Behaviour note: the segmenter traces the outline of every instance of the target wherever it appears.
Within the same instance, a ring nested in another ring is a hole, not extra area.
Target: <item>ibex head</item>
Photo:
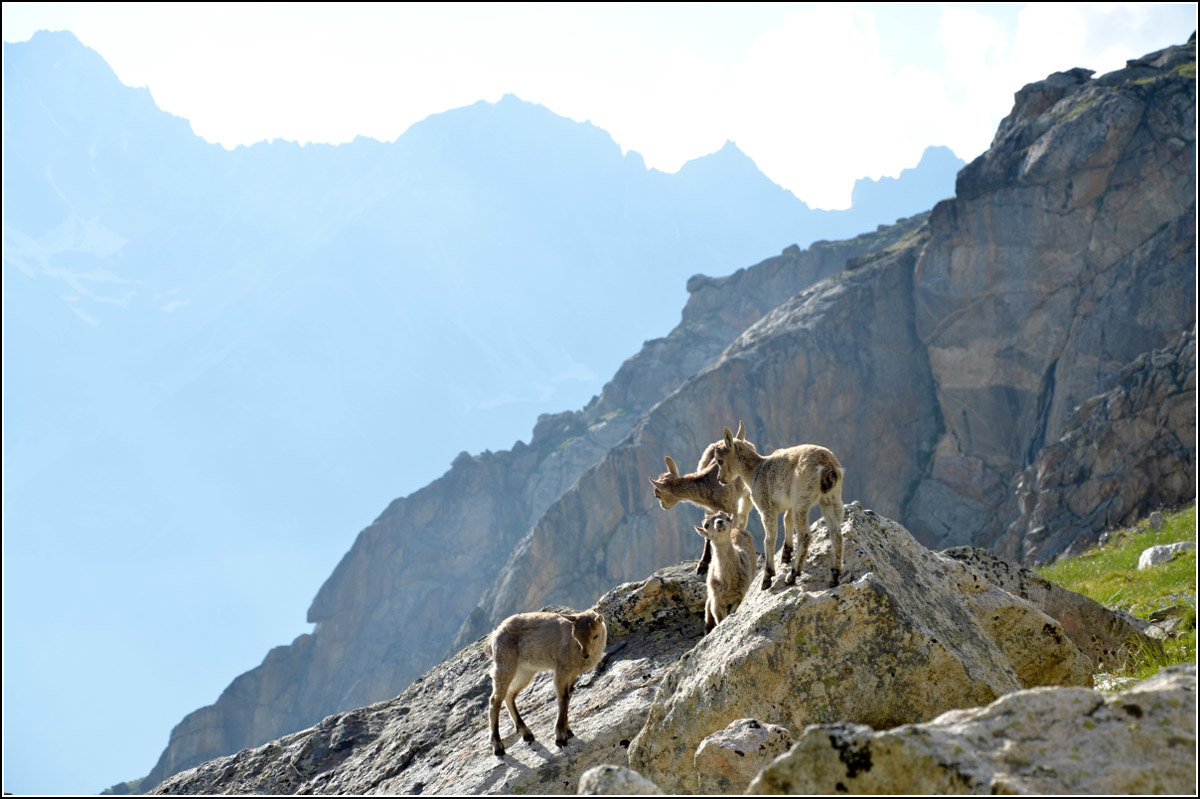
[[[572,637],[579,646],[584,660],[589,660],[592,655],[603,649],[606,641],[607,630],[603,616],[597,612],[589,610],[575,615],[560,614],[572,623]]]
[[[652,484],[655,496],[663,509],[669,509],[681,501],[670,492],[670,479],[679,477],[677,466],[674,460],[669,456],[663,456],[668,471],[661,474],[657,479],[649,478]]]

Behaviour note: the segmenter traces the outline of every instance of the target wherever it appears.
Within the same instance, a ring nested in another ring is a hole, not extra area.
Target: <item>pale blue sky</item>
[[[856,178],[894,176],[917,163],[925,146],[944,144],[968,161],[986,148],[1017,89],[1054,71],[1080,66],[1103,72],[1123,67],[1125,60],[1185,39],[1196,28],[1193,4],[1015,5],[637,4],[557,5],[4,3],[3,40],[24,42],[38,29],[69,30],[106,60],[126,85],[147,86],[161,108],[189,120],[198,135],[231,148],[267,139],[342,142],[361,135],[390,141],[428,115],[511,93],[578,121],[591,121],[654,167],[669,172],[733,139],[767,175],[816,208],[845,208]],[[237,668],[182,675],[171,669],[154,630],[130,630],[97,613],[101,594],[115,607],[138,608],[154,600],[119,574],[99,574],[78,589],[77,639],[111,639],[111,650],[95,649],[73,689],[89,697],[67,718],[50,718],[39,692],[56,691],[51,665],[79,655],[65,640],[5,661],[5,690],[32,696],[31,722],[10,730],[11,710],[5,712],[4,791],[89,792],[148,773],[175,722],[213,700],[240,671],[257,665],[269,649],[307,630],[304,604],[265,608],[257,641],[226,641],[217,616],[241,613],[247,564],[271,559],[284,574],[301,573],[300,556],[248,538],[243,552],[225,553],[218,569],[204,572],[196,554],[164,544],[161,552],[139,553],[130,568],[160,581],[156,589],[194,595],[195,614],[172,622],[194,633],[197,660],[220,647]],[[193,580],[174,585],[154,559],[197,562]],[[354,509],[366,523],[384,508]],[[216,587],[206,574],[227,575]]]
[[[229,147],[271,138],[342,143],[359,134],[389,141],[430,114],[511,93],[578,121],[588,120],[611,133],[622,148],[640,151],[649,166],[669,172],[733,139],[768,176],[816,208],[844,208],[856,178],[890,176],[916,164],[925,146],[944,143],[968,161],[985,149],[1020,85],[1077,65],[1103,72],[1122,67],[1126,59],[1187,38],[1196,23],[1192,4],[835,5],[831,4],[211,4],[5,3],[3,40],[24,41],[38,28],[67,29],[103,56],[127,85],[148,86],[160,107],[191,121],[196,134]]]

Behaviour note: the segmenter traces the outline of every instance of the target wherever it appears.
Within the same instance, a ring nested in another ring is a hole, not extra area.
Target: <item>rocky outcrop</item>
[[[166,780],[152,793],[253,793],[390,794],[573,793],[581,773],[596,766],[627,763],[626,747],[642,727],[655,687],[666,670],[703,635],[704,584],[694,572],[694,562],[659,571],[647,580],[618,587],[594,605],[607,621],[609,632],[608,652],[597,668],[579,679],[572,702],[572,729],[577,735],[562,751],[551,744],[556,708],[550,672],[538,676],[518,701],[522,716],[538,738],[532,746],[520,741],[504,716],[500,727],[509,751],[504,758],[495,758],[488,743],[487,701],[492,687],[481,639],[422,676],[395,699],[329,717],[310,729],[207,763]]]
[[[993,585],[957,561],[923,548],[901,525],[853,505],[846,508],[844,584],[822,591],[806,575],[823,569],[807,567],[798,587],[767,591],[753,589],[739,608],[665,674],[642,732],[630,743],[629,765],[669,793],[695,791],[690,759],[706,735],[743,716],[801,731],[810,724],[849,720],[881,729],[933,718],[950,709],[985,704],[1018,688],[1052,684],[1091,686],[1092,662],[1077,649],[1058,624],[1029,603]],[[809,561],[829,562],[829,541],[821,536]]]
[[[991,148],[959,173],[955,199],[936,205],[930,219],[930,240],[914,273],[917,334],[927,348],[942,424],[932,460],[903,516],[922,540],[939,547],[964,544],[993,547],[1017,514],[1010,485],[1044,448],[1067,434],[1074,407],[1112,388],[1126,366],[1145,353],[1174,344],[1196,324],[1195,217],[1195,38],[1187,46],[1169,47],[1096,80],[1085,69],[1055,74],[1018,92],[1014,110],[1001,125]],[[1116,464],[1156,446],[1139,434],[1134,442],[1118,441],[1099,458]],[[1071,510],[1091,523],[1112,523],[1095,505]],[[1059,552],[1042,541],[1036,556],[1042,560]],[[1000,551],[1024,558],[1022,545],[1005,544]],[[1137,506],[1143,499],[1128,495],[1119,504]],[[1191,498],[1190,486],[1168,504]]]
[[[1116,387],[1077,406],[1062,437],[1044,448],[1016,480],[1015,498],[1021,513],[994,546],[1007,557],[1028,562],[1044,562],[1055,554],[1083,551],[1096,543],[1096,531],[1130,525],[1156,507],[1177,505],[1196,485],[1196,330],[1187,330],[1171,346],[1141,355],[1117,375]]]
[[[1086,795],[1159,794],[1191,795],[1196,785],[1196,666],[1192,664],[1172,668],[1115,696],[1076,688],[1045,688],[1012,693],[983,708],[951,711],[930,722],[877,731],[860,724],[816,725],[805,730],[794,748],[757,776],[748,793],[793,794],[1063,794]]]
[[[973,547],[957,547],[945,550],[943,554],[969,566],[989,582],[1031,602],[1043,612],[1060,622],[1064,631],[1081,651],[1088,656],[1098,670],[1114,672],[1148,650],[1153,651],[1159,646],[1143,633],[1148,623],[1123,611],[1114,611],[1087,597],[1060,587],[1031,570],[1004,559],[991,552]]]
[[[767,732],[837,719],[883,726],[931,719],[949,708],[981,703],[1030,684],[1090,685],[1091,665],[1055,622],[1031,604],[988,583],[969,567],[923,548],[897,523],[850,505],[845,526],[847,582],[834,589],[809,584],[752,591],[740,608],[706,637],[703,633],[704,584],[690,561],[614,589],[594,604],[608,622],[610,646],[598,666],[579,680],[572,703],[572,727],[577,736],[562,751],[548,745],[556,711],[549,671],[535,679],[520,701],[523,716],[539,740],[521,743],[506,718],[501,723],[509,753],[497,759],[488,744],[487,701],[491,687],[481,639],[430,671],[394,699],[329,717],[311,728],[177,774],[159,785],[153,793],[456,793],[574,793],[582,774],[598,766],[631,767],[669,793],[698,790],[702,743],[734,721],[753,715]],[[830,557],[823,527],[818,525],[809,564]]]

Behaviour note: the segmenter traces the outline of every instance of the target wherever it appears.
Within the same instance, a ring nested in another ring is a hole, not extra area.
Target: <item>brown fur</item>
[[[495,756],[504,756],[505,750],[498,728],[500,705],[505,704],[517,731],[529,743],[535,737],[516,710],[515,698],[541,670],[554,670],[558,708],[555,738],[556,746],[564,747],[574,734],[568,724],[568,707],[576,678],[599,662],[607,641],[607,629],[602,614],[589,610],[578,614],[539,612],[517,614],[508,618],[499,625],[485,644],[485,653],[493,659],[491,674],[493,685],[489,706],[490,739]]]
[[[833,546],[832,586],[838,583],[843,564],[843,549],[841,531],[844,514],[841,493],[843,469],[833,453],[825,447],[808,444],[777,450],[766,456],[760,455],[752,443],[735,436],[725,427],[723,439],[713,452],[719,466],[719,478],[726,483],[739,478],[749,487],[753,503],[764,526],[765,571],[761,588],[769,588],[775,573],[774,558],[779,515],[785,515],[785,535],[783,559],[791,564],[784,583],[794,584],[807,556],[809,541],[808,513],[814,504],[819,504],[827,525]]]
[[[668,456],[663,457],[668,471],[663,473],[657,478],[650,478],[655,495],[663,509],[669,509],[679,502],[684,501],[698,506],[711,513],[725,512],[735,519],[736,526],[745,529],[751,507],[750,493],[744,482],[736,480],[727,485],[720,482],[716,463],[713,454],[719,442],[715,442],[707,447],[701,457],[696,472],[681,476],[674,460]],[[699,575],[707,571],[712,555],[711,545],[706,538],[703,551],[696,570]],[[738,437],[744,437],[744,425],[739,425]]]
[[[705,633],[709,633],[719,623],[738,608],[753,578],[756,556],[752,538],[744,529],[734,526],[731,516],[723,511],[705,516],[703,524],[695,527],[697,533],[706,539],[713,551],[713,564],[707,578],[707,597],[705,609]]]

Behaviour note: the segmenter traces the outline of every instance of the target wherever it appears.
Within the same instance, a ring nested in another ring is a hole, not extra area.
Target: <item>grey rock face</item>
[[[1008,503],[1012,478],[1036,459],[1043,448],[1068,432],[1074,406],[1113,388],[1123,369],[1140,355],[1171,345],[1195,326],[1195,81],[1181,66],[1195,60],[1194,46],[1183,46],[1149,60],[1145,77],[1091,81],[1081,72],[1062,73],[1023,89],[990,150],[959,173],[956,199],[937,204],[930,218],[930,239],[915,272],[916,328],[927,348],[942,425],[931,463],[906,510],[915,532],[931,545],[992,545],[1016,514]],[[1103,454],[1115,461],[1145,449],[1152,440],[1140,437],[1132,453],[1124,442]],[[1022,552],[1005,547],[1000,551],[1023,559]],[[1168,504],[1186,501],[1191,490]]]
[[[994,545],[1005,556],[1028,562],[1046,562],[1059,553],[1082,551],[1097,543],[1096,531],[1130,525],[1153,507],[1177,504],[1193,490],[1196,479],[1196,347],[1195,330],[1183,332],[1172,346],[1141,355],[1115,377],[1116,387],[1081,404],[1070,417],[1065,435],[1041,450],[1033,463],[1019,474],[1013,499],[1020,513]]]
[[[820,725],[807,728],[793,749],[762,772],[750,787],[749,793],[811,794],[854,793],[901,794],[1193,794],[1196,786],[1196,666],[1192,664],[1171,669],[1116,696],[1078,688],[1043,688],[1012,693],[983,708],[951,711],[929,722],[876,732],[861,724]]]
[[[916,346],[904,313],[890,313],[908,297],[906,272],[911,270],[916,246],[907,247],[879,262],[885,276],[875,284],[871,268],[853,273],[846,286],[825,281],[794,296],[784,307],[775,307],[793,286],[806,287],[851,250],[824,242],[806,253],[792,251],[721,280],[692,279],[693,292],[682,323],[668,340],[683,351],[694,332],[705,341],[713,328],[728,331],[742,324],[742,336],[729,336],[705,363],[711,363],[647,410],[629,435],[608,452],[553,503],[522,538],[455,638],[459,645],[481,635],[516,608],[539,606],[546,601],[577,604],[617,583],[694,554],[697,538],[692,528],[704,515],[690,515],[689,505],[663,512],[646,483],[647,477],[661,473],[663,455],[673,455],[681,463],[692,463],[725,426],[744,418],[750,431],[761,431],[775,421],[774,435],[791,437],[850,427],[839,424],[849,407],[839,408],[839,419],[829,420],[815,404],[794,416],[795,402],[772,399],[798,379],[816,381],[826,397],[851,376],[863,376],[873,368],[882,380],[897,376],[899,355]],[[837,319],[828,320],[819,339],[808,334],[810,308],[834,304],[845,317],[850,307],[829,300],[844,293],[880,321],[874,328],[843,332]],[[878,438],[874,444],[910,464],[919,459],[919,430],[911,427]],[[912,220],[864,239],[893,246],[906,236],[917,239],[920,220]],[[846,371],[839,357],[851,347],[861,347],[865,363]],[[768,338],[774,354],[761,364],[753,342]],[[871,434],[855,430],[858,444],[865,447]],[[820,370],[842,368],[835,382]],[[906,396],[898,413],[908,413],[913,400]],[[745,386],[742,381],[749,365],[756,373]],[[608,388],[598,407],[610,401]],[[751,529],[756,541],[762,538],[761,530]],[[847,481],[862,481],[861,474],[849,476]],[[766,325],[771,334],[757,332]]]

